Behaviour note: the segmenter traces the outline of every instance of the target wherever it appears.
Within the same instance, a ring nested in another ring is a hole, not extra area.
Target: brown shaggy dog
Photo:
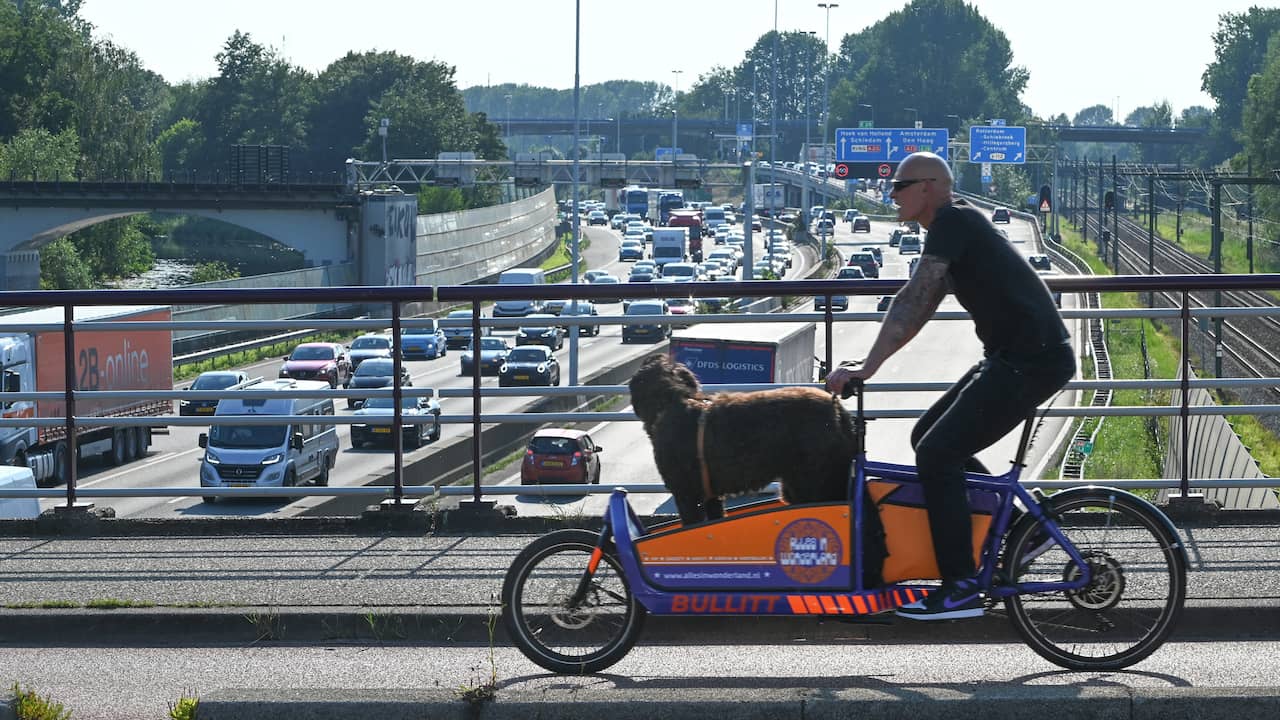
[[[704,396],[696,376],[686,367],[662,355],[651,355],[629,382],[632,405],[652,442],[657,467],[678,508],[683,524],[723,517],[723,496],[760,490],[776,479],[781,481],[784,499],[791,504],[847,500],[850,468],[856,450],[851,417],[831,394],[807,386]],[[699,423],[703,424],[701,461],[699,449]],[[704,482],[704,465],[710,492]]]

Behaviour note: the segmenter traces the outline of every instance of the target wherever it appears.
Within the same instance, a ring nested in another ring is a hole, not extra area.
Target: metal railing
[[[163,322],[152,321],[92,322],[91,330],[176,330],[210,325],[284,329],[315,328],[385,329],[396,333],[427,321],[399,317],[404,304],[431,300],[474,307],[470,322],[442,319],[441,326],[470,326],[475,337],[487,328],[519,326],[521,319],[481,318],[480,304],[503,299],[572,300],[657,298],[670,295],[671,287],[640,283],[598,287],[589,284],[544,286],[475,285],[422,287],[289,288],[249,290],[211,290],[22,291],[0,293],[0,306],[184,305],[206,303],[349,302],[388,307],[387,317],[327,321]],[[80,498],[204,496],[382,496],[398,501],[435,495],[495,495],[522,492],[518,487],[483,486],[481,479],[485,426],[516,423],[527,424],[636,420],[631,412],[569,411],[489,413],[484,410],[485,399],[525,395],[546,400],[628,394],[626,385],[616,383],[545,388],[482,388],[477,363],[470,387],[435,390],[400,386],[379,390],[293,391],[291,397],[394,397],[395,414],[383,419],[355,419],[350,416],[276,416],[251,421],[262,425],[306,422],[337,426],[363,422],[401,427],[406,423],[398,408],[403,397],[473,398],[472,412],[440,415],[441,424],[470,425],[472,482],[464,486],[406,485],[401,432],[393,432],[395,461],[390,485],[304,488],[77,487],[73,438],[65,489],[0,489],[0,497],[65,498],[69,508]],[[1279,289],[1280,275],[1065,277],[1047,279],[1050,288],[1064,293],[1174,291],[1181,297],[1181,308],[1064,310],[1063,317],[1162,318],[1181,323],[1183,339],[1182,368],[1187,368],[1187,334],[1193,324],[1207,317],[1280,314],[1274,307],[1192,308],[1191,292],[1220,289]],[[0,427],[63,426],[71,439],[77,426],[205,426],[231,423],[248,424],[245,417],[185,417],[174,415],[122,417],[76,416],[76,403],[118,399],[177,400],[266,397],[271,392],[249,388],[230,392],[167,390],[137,391],[86,391],[73,388],[55,392],[4,393],[5,400],[62,401],[70,411],[64,417],[0,418]],[[1068,389],[1141,389],[1179,391],[1180,404],[1170,406],[1054,407],[1042,411],[1047,417],[1110,416],[1173,416],[1179,418],[1185,448],[1190,417],[1201,415],[1280,415],[1280,405],[1191,406],[1188,389],[1275,386],[1280,378],[1226,378],[1193,380],[1183,373],[1175,380],[1077,380]],[[680,286],[681,293],[694,298],[893,294],[906,280],[883,280],[794,280],[694,283]],[[680,323],[699,324],[813,321],[825,332],[825,361],[832,367],[832,332],[836,323],[880,321],[883,312],[839,312],[754,313],[686,315]],[[1109,479],[1107,483],[1123,487],[1178,488],[1184,495],[1199,487],[1273,487],[1272,479],[1188,478],[1188,453],[1184,452],[1180,478]],[[7,327],[7,332],[59,330],[65,343],[63,357],[67,367],[74,367],[76,332],[89,329],[89,324],[68,322]],[[669,322],[670,316],[563,316],[558,323],[575,333],[579,326]],[[939,391],[949,386],[949,382],[869,382],[868,392]],[[539,491],[547,494],[604,492],[608,490],[579,486],[542,486]],[[901,418],[917,416],[923,409],[869,410],[868,417]],[[772,385],[708,386],[707,391],[763,389]],[[660,483],[629,485],[632,491],[665,492]],[[967,319],[965,312],[937,312],[940,320]],[[1073,483],[1036,479],[1037,486],[1058,487]],[[402,361],[397,353],[393,358],[397,378]]]

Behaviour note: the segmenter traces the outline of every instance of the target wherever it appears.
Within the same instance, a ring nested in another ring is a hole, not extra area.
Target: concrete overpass
[[[363,199],[340,185],[218,185],[199,183],[73,182],[0,182],[0,208],[7,210],[4,224],[0,224],[0,290],[39,289],[41,247],[72,232],[115,218],[158,211],[206,217],[248,228],[303,252],[310,268],[353,261],[360,256],[358,225]]]

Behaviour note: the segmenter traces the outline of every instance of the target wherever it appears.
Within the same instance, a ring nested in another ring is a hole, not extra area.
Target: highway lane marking
[[[77,487],[83,488],[92,487],[98,484],[121,477],[127,474],[159,464],[180,458],[185,455],[204,451],[199,447],[183,451],[179,451],[175,453],[159,451],[160,455],[153,459],[149,459],[140,465],[131,464],[125,469],[82,483],[78,482]]]

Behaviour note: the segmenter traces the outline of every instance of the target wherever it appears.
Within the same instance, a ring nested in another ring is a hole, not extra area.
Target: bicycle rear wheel
[[[514,642],[524,655],[542,667],[555,673],[574,674],[597,672],[614,664],[625,656],[638,638],[646,612],[633,595],[611,543],[606,547],[582,597],[575,601],[573,597],[580,586],[599,536],[586,530],[568,529],[551,533],[533,542],[518,555],[507,572],[501,594],[504,623]]]
[[[1089,584],[1077,590],[1015,595],[1005,598],[1006,609],[1019,635],[1038,654],[1057,665],[1076,670],[1107,670],[1127,667],[1149,656],[1169,635],[1183,607],[1186,591],[1186,558],[1155,509],[1127,493],[1099,488],[1068,491],[1050,499],[1062,530],[1079,551],[1093,573]],[[1003,562],[1017,583],[1070,581],[1082,575],[1082,570],[1056,542],[1044,549],[1046,536],[1030,517],[1011,530]]]

